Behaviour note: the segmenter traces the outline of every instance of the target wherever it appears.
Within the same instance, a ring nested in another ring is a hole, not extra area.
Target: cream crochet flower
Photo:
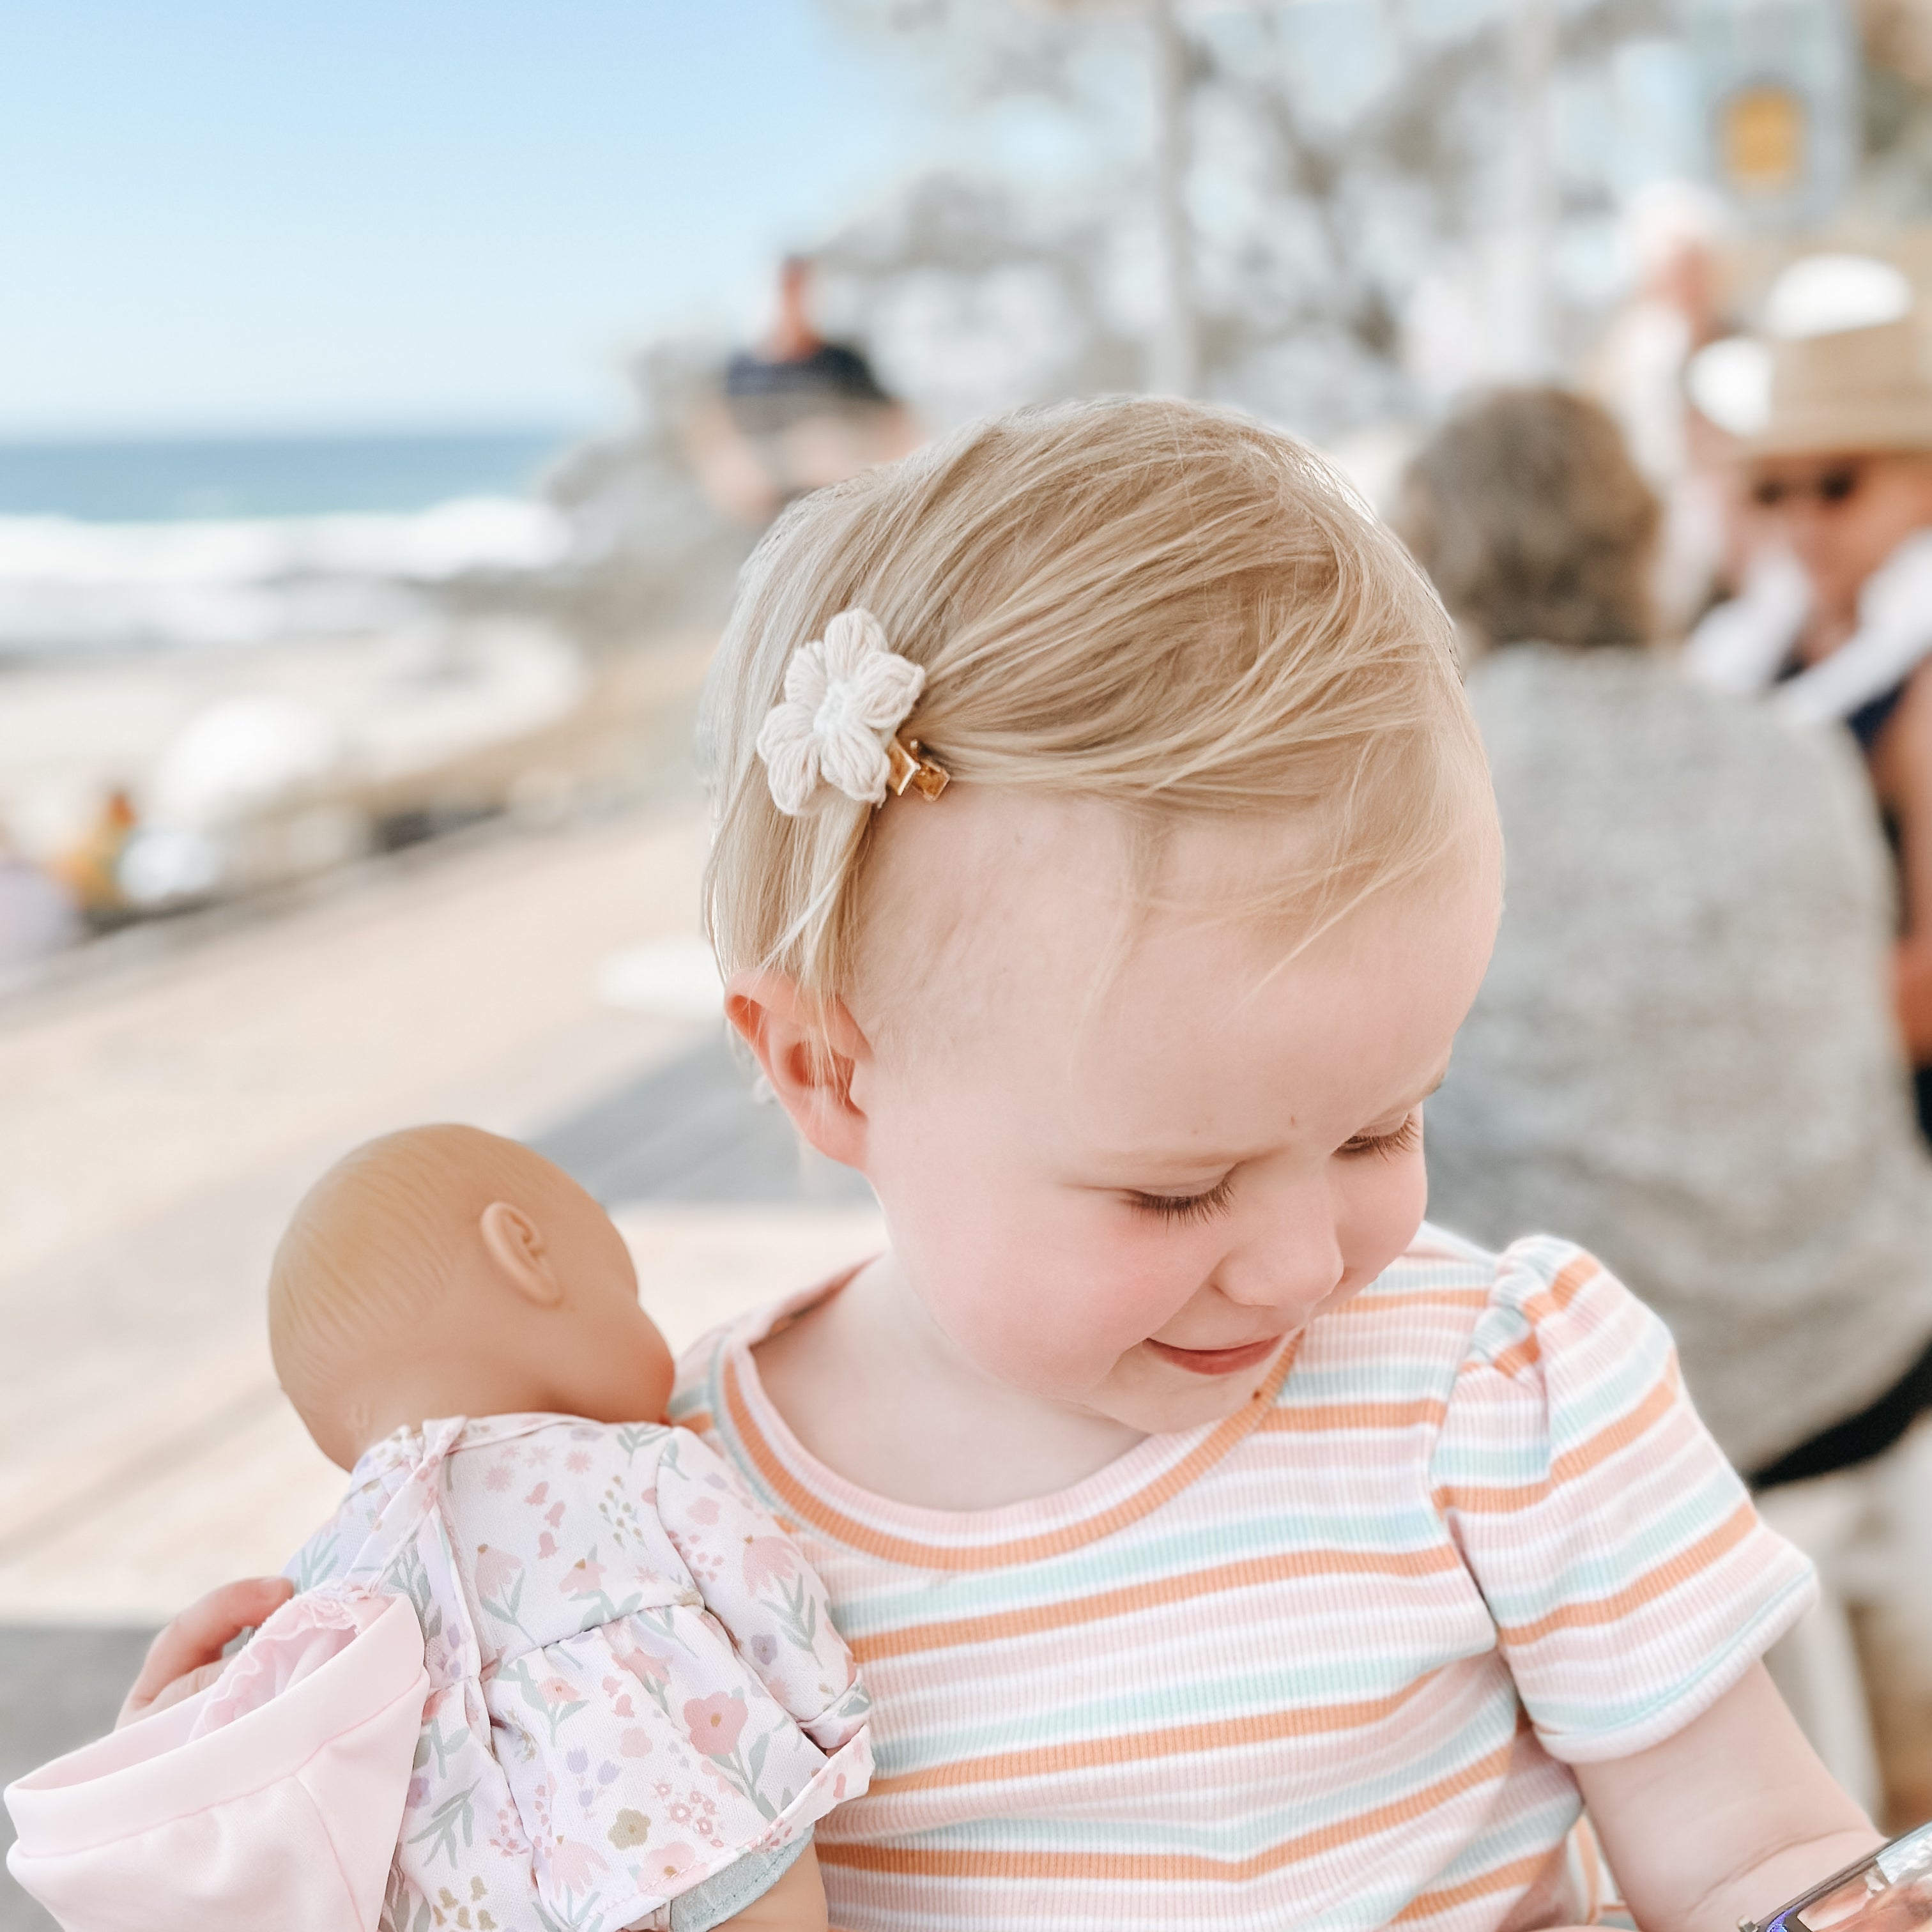
[[[784,699],[773,706],[758,734],[756,751],[766,765],[771,794],[781,812],[794,817],[806,814],[825,802],[822,788],[828,784],[854,801],[878,804],[886,797],[890,766],[886,746],[913,709],[925,682],[925,668],[891,651],[881,626],[869,612],[855,608],[842,611],[827,624],[824,638],[806,642],[795,652],[784,670]]]

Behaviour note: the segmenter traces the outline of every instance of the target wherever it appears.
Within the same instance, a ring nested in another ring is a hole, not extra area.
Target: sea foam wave
[[[0,655],[250,644],[379,628],[406,620],[419,609],[418,591],[475,573],[524,573],[553,568],[566,559],[572,542],[568,523],[547,504],[508,498],[479,497],[450,501],[416,513],[140,524],[91,523],[62,516],[0,517]]]

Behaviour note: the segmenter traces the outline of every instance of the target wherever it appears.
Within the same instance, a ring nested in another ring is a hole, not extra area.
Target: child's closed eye
[[[1190,1225],[1206,1221],[1225,1211],[1232,1196],[1232,1177],[1226,1177],[1210,1188],[1191,1195],[1166,1195],[1133,1190],[1128,1196],[1130,1204],[1136,1210],[1171,1225]]]
[[[1419,1144],[1421,1132],[1421,1115],[1419,1109],[1411,1112],[1394,1131],[1382,1134],[1366,1132],[1354,1136],[1337,1150],[1344,1156],[1378,1155],[1388,1159],[1412,1150]]]

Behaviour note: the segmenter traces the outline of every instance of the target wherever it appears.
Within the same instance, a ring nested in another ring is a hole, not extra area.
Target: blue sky
[[[0,434],[593,421],[617,408],[616,363],[626,344],[666,327],[754,326],[776,253],[812,238],[928,152],[934,112],[887,52],[832,26],[812,0],[337,0],[302,6],[232,0],[44,0],[10,9],[0,53]]]

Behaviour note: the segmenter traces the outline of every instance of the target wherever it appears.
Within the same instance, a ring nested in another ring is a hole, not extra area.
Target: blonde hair
[[[1027,411],[970,426],[920,454],[805,498],[778,523],[750,561],[704,695],[700,740],[717,827],[704,884],[707,927],[724,970],[776,969],[820,998],[850,986],[860,940],[860,887],[875,808],[834,793],[800,819],[777,810],[753,743],[795,650],[853,606],[874,614],[894,650],[925,668],[924,689],[905,726],[961,784],[1112,802],[1130,818],[1148,891],[1162,832],[1179,818],[1298,813],[1324,836],[1274,895],[1330,921],[1363,895],[1426,868],[1489,802],[1486,768],[1461,690],[1450,626],[1424,577],[1336,473],[1306,447],[1240,416],[1178,401],[1127,399]],[[944,811],[911,796],[878,809]]]

